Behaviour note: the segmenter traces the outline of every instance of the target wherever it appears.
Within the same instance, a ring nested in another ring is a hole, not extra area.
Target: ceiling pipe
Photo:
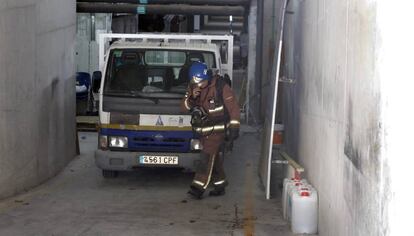
[[[214,16],[221,15],[219,16],[228,15],[239,16],[243,16],[245,12],[244,6],[204,6],[184,5],[180,4],[162,5],[128,4],[118,4],[96,3],[77,3],[77,13],[118,13],[141,14],[174,14],[181,15],[209,15]]]
[[[230,5],[234,6],[241,5],[249,5],[250,1],[251,0],[77,0],[78,3],[87,3],[85,2],[94,3],[120,3],[141,4],[181,4],[202,5]]]
[[[229,16],[210,16],[212,17],[208,17],[208,22],[228,22],[229,20]],[[244,17],[240,16],[236,17],[233,17],[233,21],[236,22],[244,22]]]

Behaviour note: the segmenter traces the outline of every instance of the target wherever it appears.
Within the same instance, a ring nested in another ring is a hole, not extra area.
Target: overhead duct
[[[250,2],[250,0],[77,0],[78,3],[84,2],[97,3],[115,3],[146,4],[181,4],[202,5],[226,5],[233,6],[248,5]]]
[[[207,5],[202,7],[193,5],[174,4],[166,5],[157,5],[135,4],[119,4],[97,3],[88,3],[77,3],[77,13],[118,13],[141,14],[159,14],[164,15],[168,14],[197,15],[211,15],[220,16],[224,15],[243,16],[245,12],[244,6],[211,6]]]
[[[227,16],[210,16],[212,17],[208,17],[208,22],[227,22],[229,21],[229,17]],[[244,22],[244,17],[240,16],[236,17],[233,17],[233,21],[236,22]]]

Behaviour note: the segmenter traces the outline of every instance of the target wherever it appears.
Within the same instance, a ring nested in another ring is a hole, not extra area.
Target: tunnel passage
[[[405,214],[406,209],[413,209],[408,184],[411,163],[410,134],[413,130],[409,102],[413,100],[411,90],[410,56],[412,51],[411,13],[412,5],[406,2],[390,3],[380,0],[288,1],[284,25],[285,32],[282,40],[280,74],[276,76],[275,72],[278,49],[280,10],[284,0],[176,1],[157,0],[141,1],[111,1],[107,0],[37,1],[17,1],[3,1],[0,5],[0,149],[0,222],[0,231],[7,233],[14,232],[30,235],[33,231],[65,233],[65,229],[47,228],[37,212],[45,212],[45,217],[61,224],[59,207],[50,207],[55,211],[47,211],[47,205],[72,194],[90,199],[75,190],[75,186],[85,190],[108,191],[103,194],[103,204],[107,204],[120,187],[98,179],[94,184],[78,178],[74,173],[81,171],[86,179],[99,176],[91,161],[84,164],[89,168],[82,169],[84,159],[90,161],[93,156],[76,156],[76,112],[93,115],[99,112],[97,100],[87,100],[94,96],[89,90],[99,92],[94,81],[100,75],[92,72],[99,70],[98,41],[100,32],[135,33],[139,32],[232,34],[234,38],[233,85],[242,101],[241,109],[245,116],[246,130],[270,134],[274,131],[259,129],[269,116],[269,88],[278,83],[277,109],[274,120],[284,126],[283,149],[306,169],[303,175],[319,192],[318,227],[320,235],[412,235],[409,219]],[[268,224],[272,231],[279,226],[283,228],[281,232],[288,234],[289,226],[273,211],[265,211],[264,218],[256,213],[248,214],[242,210],[274,207],[278,211],[278,197],[276,193],[270,202],[255,200],[253,205],[244,205],[237,199],[227,200],[234,205],[225,208],[220,219],[228,227],[220,233],[241,232],[245,222],[258,236]],[[75,208],[72,225],[74,229],[86,210],[101,215],[100,206],[91,200],[87,208]],[[27,228],[7,228],[11,220],[7,213],[18,215],[22,212],[27,213]],[[121,175],[121,185],[133,192],[137,187],[129,184],[135,181],[144,185],[138,178]],[[195,214],[186,222],[162,222],[168,225],[182,224],[184,230],[202,220]],[[90,84],[76,81],[76,72],[89,72]],[[85,120],[85,130],[95,130],[96,117],[88,116]],[[53,183],[63,176],[72,180],[69,189]],[[137,113],[128,116],[110,117],[119,121],[137,120]],[[274,191],[280,189],[280,178],[272,178],[270,184]],[[224,206],[220,204],[205,204],[213,212]],[[112,212],[135,213],[116,205]],[[180,186],[187,176],[174,173]],[[98,140],[94,140],[86,150],[96,149]],[[78,104],[75,88],[84,95]],[[249,150],[260,151],[262,144],[256,144]],[[80,143],[93,138],[80,135]],[[53,195],[49,202],[41,199],[48,194]],[[240,218],[241,213],[249,215],[247,222]],[[271,174],[275,177],[280,174],[276,167]],[[247,165],[260,169],[256,161]],[[44,182],[47,188],[33,189]],[[255,159],[263,158],[260,153],[254,152]],[[178,196],[170,207],[181,202]],[[123,192],[133,201],[135,195]],[[254,141],[259,140],[263,136],[254,136]],[[85,227],[96,222],[86,221]],[[169,74],[179,75],[178,69]],[[254,193],[262,197],[262,190]],[[149,208],[150,213],[160,209]],[[147,204],[157,204],[146,199]],[[162,186],[172,191],[167,184]]]

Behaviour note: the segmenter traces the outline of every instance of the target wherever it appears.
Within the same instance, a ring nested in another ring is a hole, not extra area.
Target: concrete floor
[[[80,133],[81,154],[60,174],[41,186],[16,197],[0,202],[0,235],[105,235],[178,235],[182,236],[199,235],[274,235],[287,236],[291,235],[287,222],[282,219],[280,200],[276,199],[266,201],[257,176],[257,163],[260,145],[258,134],[243,134],[235,146],[233,154],[226,161],[226,168],[230,184],[226,195],[222,197],[207,197],[200,201],[190,199],[185,195],[193,174],[174,169],[145,169],[135,172],[123,173],[116,179],[103,179],[100,170],[94,165],[93,152],[97,145],[97,133]]]

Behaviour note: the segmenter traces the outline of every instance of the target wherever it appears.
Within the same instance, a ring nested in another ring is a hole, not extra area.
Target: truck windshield
[[[189,68],[194,61],[201,61],[205,63],[212,69],[216,68],[214,52],[202,51],[168,50],[146,49],[112,49],[108,59],[107,69],[105,78],[104,95],[123,96],[134,96],[146,98],[180,98],[185,94],[188,82],[188,74]]]

